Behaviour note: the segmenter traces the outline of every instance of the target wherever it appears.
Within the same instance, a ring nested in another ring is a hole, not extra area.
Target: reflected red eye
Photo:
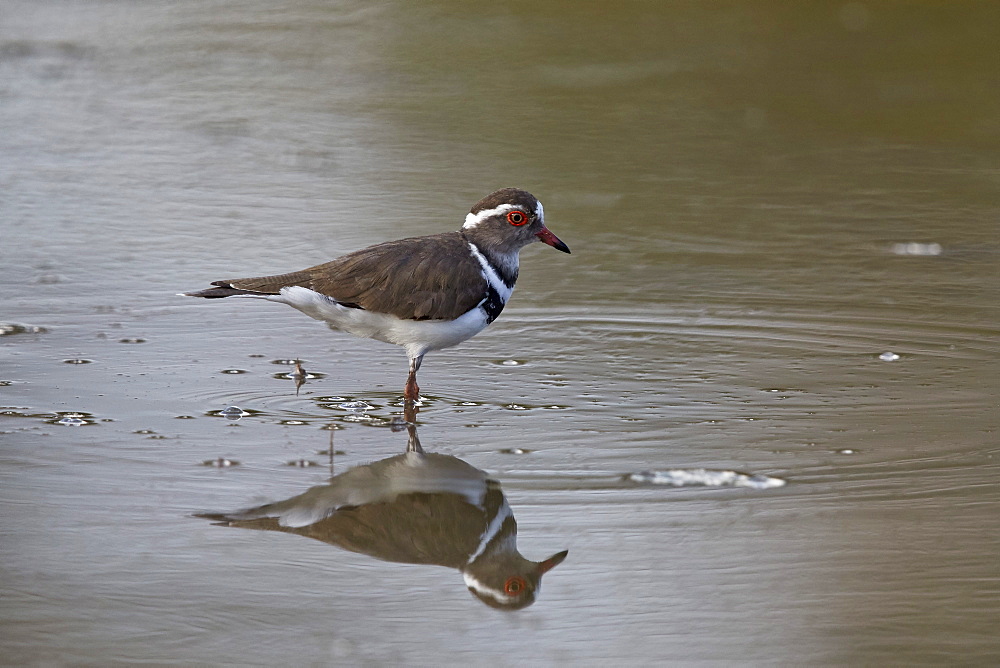
[[[521,576],[515,576],[510,578],[505,582],[504,587],[505,593],[511,596],[515,596],[521,593],[527,586],[526,581]]]
[[[510,224],[514,226],[520,226],[529,222],[529,217],[523,211],[514,210],[507,213],[507,219]]]

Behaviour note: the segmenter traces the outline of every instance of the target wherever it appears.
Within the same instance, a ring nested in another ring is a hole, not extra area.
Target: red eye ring
[[[514,596],[518,596],[527,586],[526,580],[519,576],[514,576],[507,580],[504,585],[504,591],[507,595]]]
[[[508,212],[506,217],[508,222],[509,223],[514,226],[521,226],[527,224],[530,219],[527,214],[519,210],[513,210]]]

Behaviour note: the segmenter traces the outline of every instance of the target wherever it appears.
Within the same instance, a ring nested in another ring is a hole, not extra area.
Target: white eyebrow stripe
[[[467,572],[463,572],[463,578],[467,587],[480,593],[488,595],[500,604],[505,604],[510,602],[514,598],[502,591],[489,586],[482,583],[473,576]]]
[[[495,208],[480,211],[477,213],[469,213],[466,217],[463,229],[468,229],[476,227],[479,223],[486,219],[516,208],[513,204],[504,204]]]

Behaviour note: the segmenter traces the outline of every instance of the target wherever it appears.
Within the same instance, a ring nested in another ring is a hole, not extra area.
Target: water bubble
[[[900,359],[900,355],[890,351],[888,351],[880,354],[877,358],[883,361],[895,361]]]
[[[755,489],[765,489],[783,486],[787,483],[782,479],[759,474],[750,475],[728,470],[690,469],[675,469],[663,471],[644,471],[625,475],[624,479],[631,482],[659,485],[668,485],[678,487],[684,486],[735,487],[747,487]]]
[[[82,416],[76,415],[70,414],[72,415],[67,415],[58,420],[56,424],[60,424],[70,426],[79,426],[87,424],[86,420],[82,419]]]
[[[244,374],[248,372],[246,370],[238,369],[224,369],[219,372],[225,374]]]
[[[63,360],[64,363],[71,364],[88,364],[92,363],[92,360],[77,358],[69,359]]]
[[[345,422],[364,423],[370,423],[377,422],[379,419],[364,412],[351,412],[340,419]]]
[[[499,453],[504,454],[510,454],[519,455],[528,454],[533,451],[527,449],[515,447],[516,448],[506,448],[499,450]]]
[[[229,406],[221,410],[219,414],[227,419],[235,421],[240,419],[246,415],[250,415],[237,406]]]
[[[344,410],[353,411],[367,411],[372,409],[375,407],[363,401],[348,401],[340,404],[339,408]]]
[[[0,336],[28,333],[45,333],[49,331],[44,327],[25,324],[11,323],[0,323]]]
[[[286,465],[289,466],[304,468],[319,466],[319,464],[310,460],[302,459],[287,462]]]
[[[119,343],[128,344],[138,344],[145,343],[147,340],[140,338],[123,338],[118,341]]]
[[[926,243],[908,242],[906,243],[896,243],[892,245],[891,250],[895,255],[914,256],[937,256],[941,254],[943,249],[940,243]]]
[[[238,461],[228,459],[226,458],[221,457],[209,460],[205,460],[202,464],[204,466],[209,466],[219,468],[225,468],[239,465]]]

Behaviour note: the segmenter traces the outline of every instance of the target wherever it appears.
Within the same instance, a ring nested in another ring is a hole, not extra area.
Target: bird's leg
[[[407,452],[411,452],[424,453],[417,434],[417,426],[414,422],[407,425],[408,433],[408,437]]]
[[[418,409],[415,401],[411,400],[405,399],[403,404],[404,414],[404,420],[410,425],[416,425]]]
[[[416,373],[420,366],[423,355],[409,358],[409,373],[404,392],[404,399],[409,402],[413,402],[419,399],[419,387],[416,380]]]

